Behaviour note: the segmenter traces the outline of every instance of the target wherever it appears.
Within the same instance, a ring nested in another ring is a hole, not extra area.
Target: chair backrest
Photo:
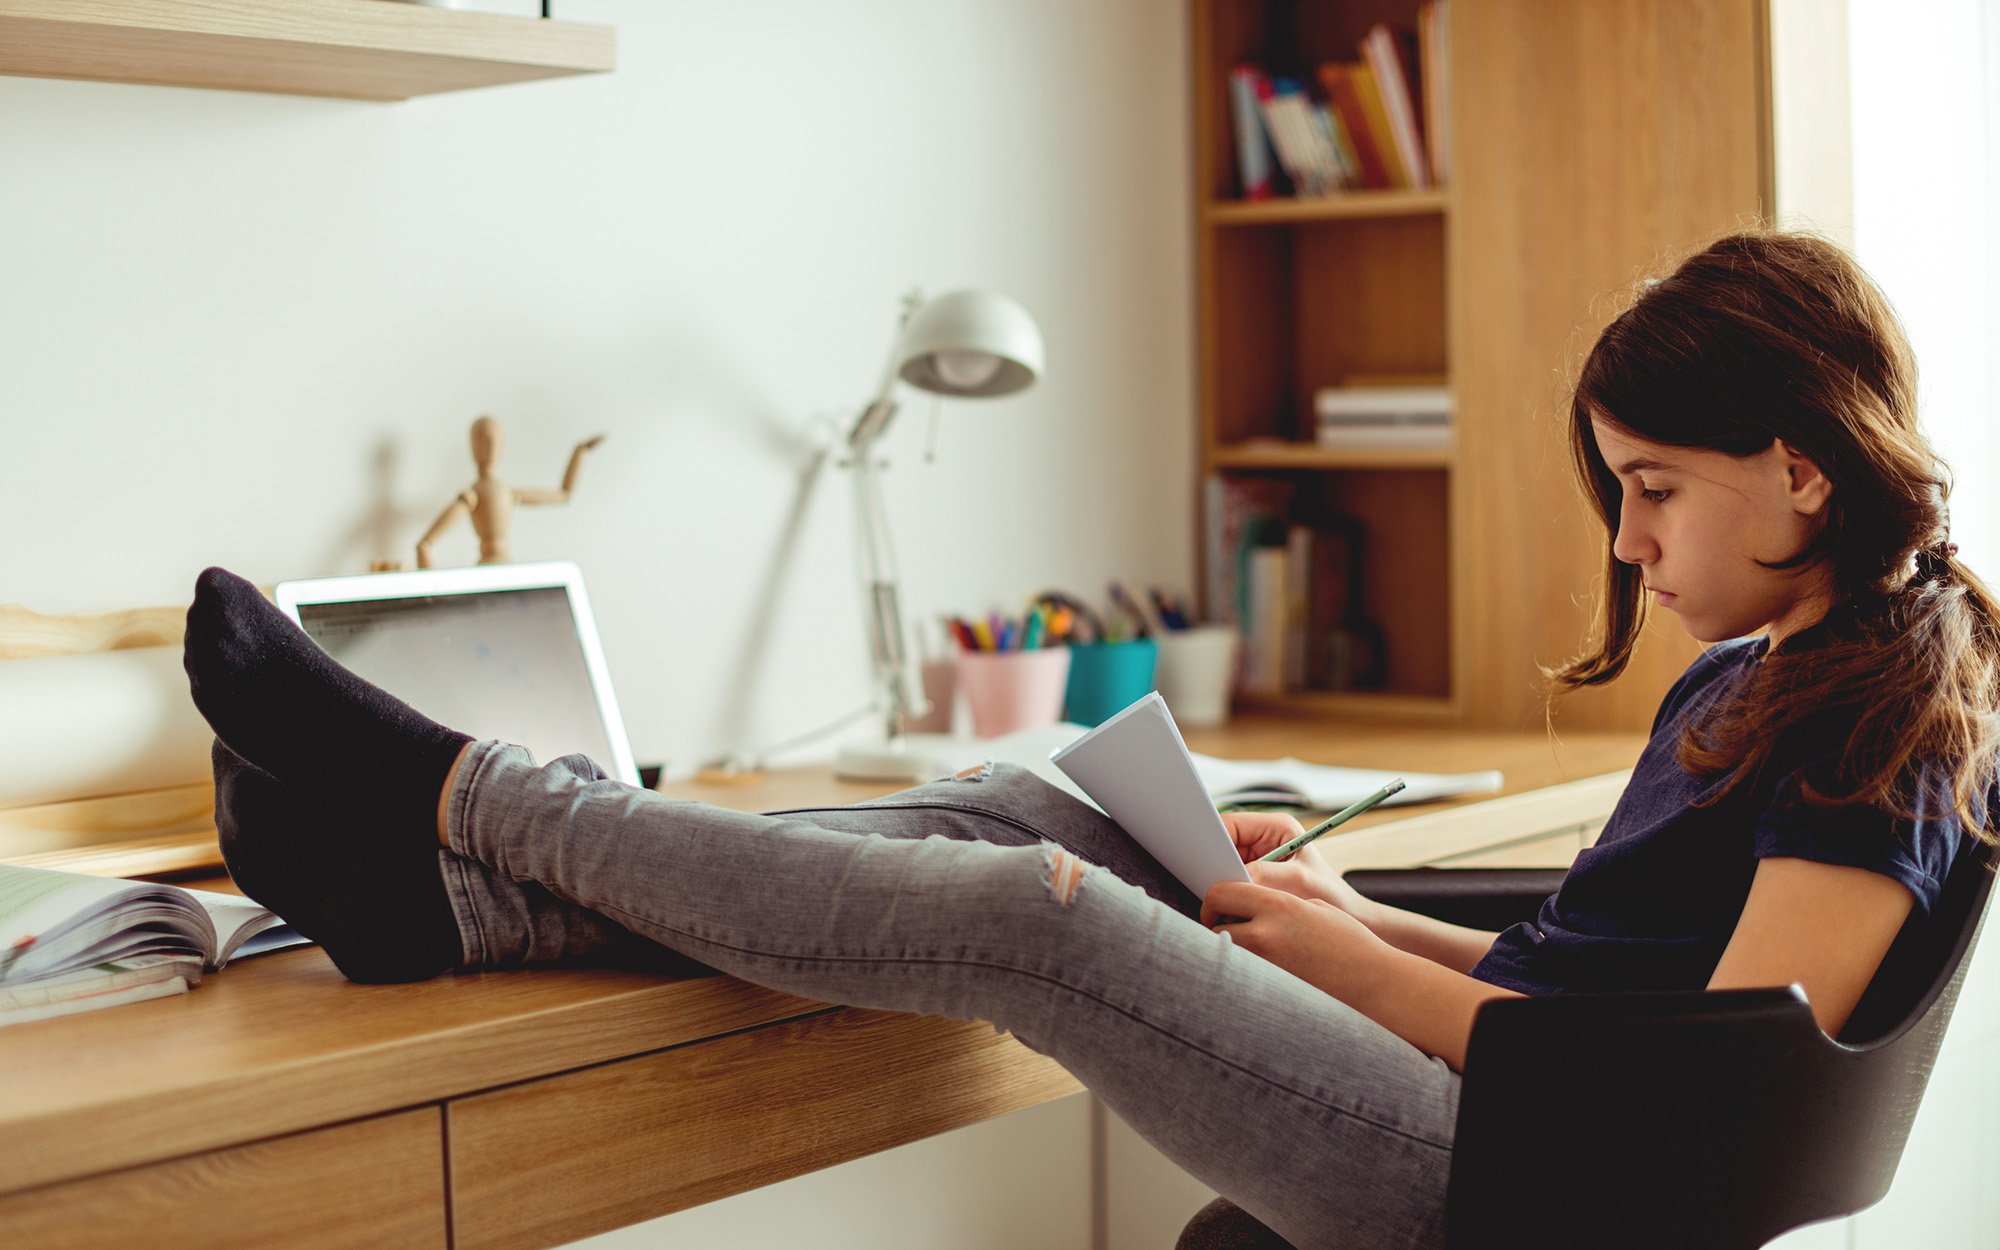
[[[1448,1204],[1448,1244],[1455,1250],[1517,1246],[1758,1247],[1788,1228],[1861,1210],[1888,1191],[1955,1003],[1993,886],[1995,849],[1975,843],[1954,868],[1937,909],[1901,933],[1839,1043],[1824,1037],[1797,989],[1675,994],[1583,995],[1489,1003],[1475,1025],[1463,1089]]]
[[[1897,938],[1842,1031],[1840,1040],[1849,1046],[1866,1047],[1888,1043],[1941,1010],[1944,1022],[1948,1022],[1971,949],[1977,940],[2000,859],[2000,849],[1972,839],[1955,866],[1930,917],[1913,917]]]
[[[1507,1000],[1486,1006],[1476,1024],[1463,1091],[1447,1206],[1447,1243],[1451,1250],[1683,1247],[1758,1247],[1792,1227],[1861,1210],[1886,1194],[1899,1163],[1987,910],[2000,850],[1975,842],[1959,859],[1933,912],[1905,925],[1837,1042],[1826,1039],[1798,990],[1589,995]],[[1178,1250],[1284,1250],[1285,1240],[1223,1199],[1189,1223]],[[1380,875],[1382,890],[1448,900],[1475,888],[1510,897],[1517,916],[1527,895],[1502,878],[1439,885],[1442,869]]]

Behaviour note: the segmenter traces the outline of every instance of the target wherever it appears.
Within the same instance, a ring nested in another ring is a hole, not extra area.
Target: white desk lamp
[[[938,775],[941,766],[909,753],[901,737],[908,722],[931,710],[920,679],[913,672],[899,603],[896,568],[878,474],[887,464],[876,459],[875,448],[898,412],[894,394],[899,381],[938,395],[969,398],[997,397],[1020,391],[1034,382],[1044,369],[1044,344],[1034,320],[1021,306],[1005,296],[985,291],[958,291],[925,302],[914,292],[905,298],[898,336],[877,394],[857,416],[847,434],[848,457],[842,464],[854,472],[861,536],[861,574],[867,598],[877,711],[886,717],[886,743],[875,747],[843,749],[836,762],[836,773],[843,778],[891,781],[920,781]]]

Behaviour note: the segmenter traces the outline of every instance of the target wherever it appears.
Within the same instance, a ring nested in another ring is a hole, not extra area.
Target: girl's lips
[[[1663,607],[1671,606],[1675,601],[1677,596],[1671,593],[1662,591],[1655,589],[1654,591],[1658,604]]]

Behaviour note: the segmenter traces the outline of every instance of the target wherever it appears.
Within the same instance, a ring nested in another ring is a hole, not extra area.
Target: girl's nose
[[[1635,524],[1628,507],[1620,518],[1620,523],[1613,542],[1612,551],[1615,558],[1629,564],[1642,564],[1651,562],[1657,555],[1657,547],[1641,525]]]

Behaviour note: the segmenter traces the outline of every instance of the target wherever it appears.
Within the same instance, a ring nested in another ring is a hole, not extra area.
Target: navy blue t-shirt
[[[1741,915],[1758,862],[1763,857],[1792,857],[1871,870],[1906,885],[1924,915],[1935,905],[1964,834],[1948,802],[1923,805],[1939,819],[1899,820],[1867,805],[1829,808],[1780,801],[1795,795],[1802,770],[1814,774],[1839,752],[1843,736],[1793,749],[1755,785],[1746,784],[1716,806],[1697,808],[1696,800],[1720,791],[1726,779],[1697,780],[1679,764],[1676,751],[1686,723],[1729,695],[1762,658],[1768,641],[1761,638],[1713,646],[1689,668],[1665,697],[1647,745],[1597,844],[1579,854],[1558,892],[1544,903],[1536,920],[1515,925],[1502,933],[1471,973],[1476,978],[1527,994],[1698,989],[1707,986]],[[1940,795],[1942,780],[1926,774],[1927,792]]]

